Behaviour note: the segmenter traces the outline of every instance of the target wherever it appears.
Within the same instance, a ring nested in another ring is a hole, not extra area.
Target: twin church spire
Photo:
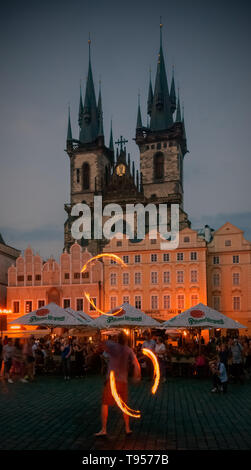
[[[162,43],[162,24],[160,21],[160,43],[154,89],[152,85],[151,72],[150,73],[147,104],[147,113],[149,117],[148,132],[154,132],[166,130],[172,127],[175,122],[183,123],[180,108],[180,96],[176,97],[174,70],[172,73],[171,85],[169,90],[165,64]],[[80,94],[78,120],[79,128],[79,140],[72,139],[71,123],[69,113],[68,122],[67,146],[71,145],[74,141],[80,145],[84,145],[98,142],[104,145],[104,138],[103,115],[101,89],[99,85],[99,94],[97,103],[93,79],[91,59],[91,41],[89,37],[88,43],[89,47],[89,54],[88,73],[86,83],[84,102],[83,101],[82,88],[80,83]],[[138,98],[138,107],[136,129],[136,134],[140,134],[145,129],[142,124],[142,117],[141,112],[140,101]],[[109,149],[114,152],[112,129],[112,122],[111,125]],[[176,110],[176,118],[173,117]]]
[[[169,89],[164,58],[162,40],[162,24],[160,21],[160,44],[158,57],[157,68],[154,87],[154,92],[153,89],[150,69],[150,74],[147,103],[147,113],[150,118],[150,121],[147,127],[148,131],[162,131],[171,128],[174,122],[182,122],[180,107],[180,98],[177,99],[174,75],[174,68],[172,71],[172,76],[170,90]],[[136,134],[140,134],[140,130],[147,130],[143,126],[139,126],[139,120],[137,117]],[[138,105],[138,117],[141,111]],[[176,117],[173,116],[176,110]]]

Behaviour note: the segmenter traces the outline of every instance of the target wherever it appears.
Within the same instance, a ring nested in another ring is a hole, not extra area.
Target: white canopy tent
[[[26,325],[38,325],[45,326],[50,328],[63,327],[61,328],[85,327],[90,327],[90,322],[81,315],[76,315],[76,312],[61,308],[56,303],[51,303],[49,304],[18,318],[11,322],[11,324]]]
[[[125,303],[108,312],[110,314],[117,311],[121,309],[121,311],[117,314],[112,316],[110,315],[102,315],[95,320],[96,325],[101,329],[109,329],[118,327],[127,328],[139,327],[146,328],[158,328],[162,325],[158,321],[152,318],[139,309],[134,307],[128,303]]]

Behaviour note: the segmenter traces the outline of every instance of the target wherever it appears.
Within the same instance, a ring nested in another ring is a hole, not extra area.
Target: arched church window
[[[164,157],[162,153],[157,153],[154,157],[154,175],[155,179],[162,179],[164,176]]]
[[[84,163],[83,166],[83,189],[89,189],[90,187],[90,168],[88,163]]]

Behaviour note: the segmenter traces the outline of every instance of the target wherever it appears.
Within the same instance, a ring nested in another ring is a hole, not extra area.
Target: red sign
[[[205,316],[204,312],[200,310],[192,310],[190,313],[190,315],[194,318],[203,318],[201,317]]]
[[[36,313],[37,316],[44,316],[48,314],[49,312],[49,310],[45,308],[42,308],[36,311]]]

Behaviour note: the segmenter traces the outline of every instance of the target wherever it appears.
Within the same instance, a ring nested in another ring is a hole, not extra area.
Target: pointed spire
[[[183,137],[186,141],[186,132],[185,128],[184,113],[184,104],[183,102],[182,109],[182,116],[183,132]]]
[[[67,137],[67,142],[73,141],[72,140],[72,131],[71,126],[70,111],[70,106],[68,106],[68,122]]]
[[[149,88],[148,93],[147,108],[147,112],[149,116],[151,116],[153,103],[153,92],[151,78],[151,69],[150,67],[150,71]]]
[[[171,83],[170,94],[171,110],[172,114],[175,112],[176,108],[176,94],[175,87],[174,72],[174,68],[173,66],[172,73],[172,79]]]
[[[68,122],[67,135],[66,146],[68,151],[72,150],[73,146],[72,145],[72,131],[71,127],[70,110],[70,106],[68,106]]]
[[[84,106],[83,108],[82,94],[81,81],[80,79],[80,93],[79,110],[78,121],[80,129],[82,127],[83,117]]]
[[[162,47],[162,28],[163,24],[160,21],[160,46],[158,58],[157,70],[154,90],[152,111],[151,118],[150,129],[154,131],[157,130],[164,130],[170,127],[173,123],[168,85],[166,72],[164,59]]]
[[[114,153],[114,146],[113,137],[112,122],[112,118],[111,120],[111,125],[110,134],[109,149],[113,151]]]
[[[98,116],[98,112],[96,102],[96,98],[94,85],[92,72],[91,59],[91,41],[89,36],[88,44],[89,46],[89,62],[87,79],[86,86],[85,97],[83,111],[83,117],[80,135],[81,142],[86,143],[94,142],[97,138],[99,127]]]
[[[98,136],[104,136],[103,123],[103,115],[102,106],[101,89],[101,79],[99,82],[99,90],[98,107],[98,124],[99,122],[98,131]]]
[[[180,103],[179,90],[178,91],[178,98],[177,105],[176,118],[176,122],[182,122],[181,113]]]
[[[137,119],[136,130],[142,128],[142,119],[141,115],[140,102],[140,93],[138,93],[138,108]]]

